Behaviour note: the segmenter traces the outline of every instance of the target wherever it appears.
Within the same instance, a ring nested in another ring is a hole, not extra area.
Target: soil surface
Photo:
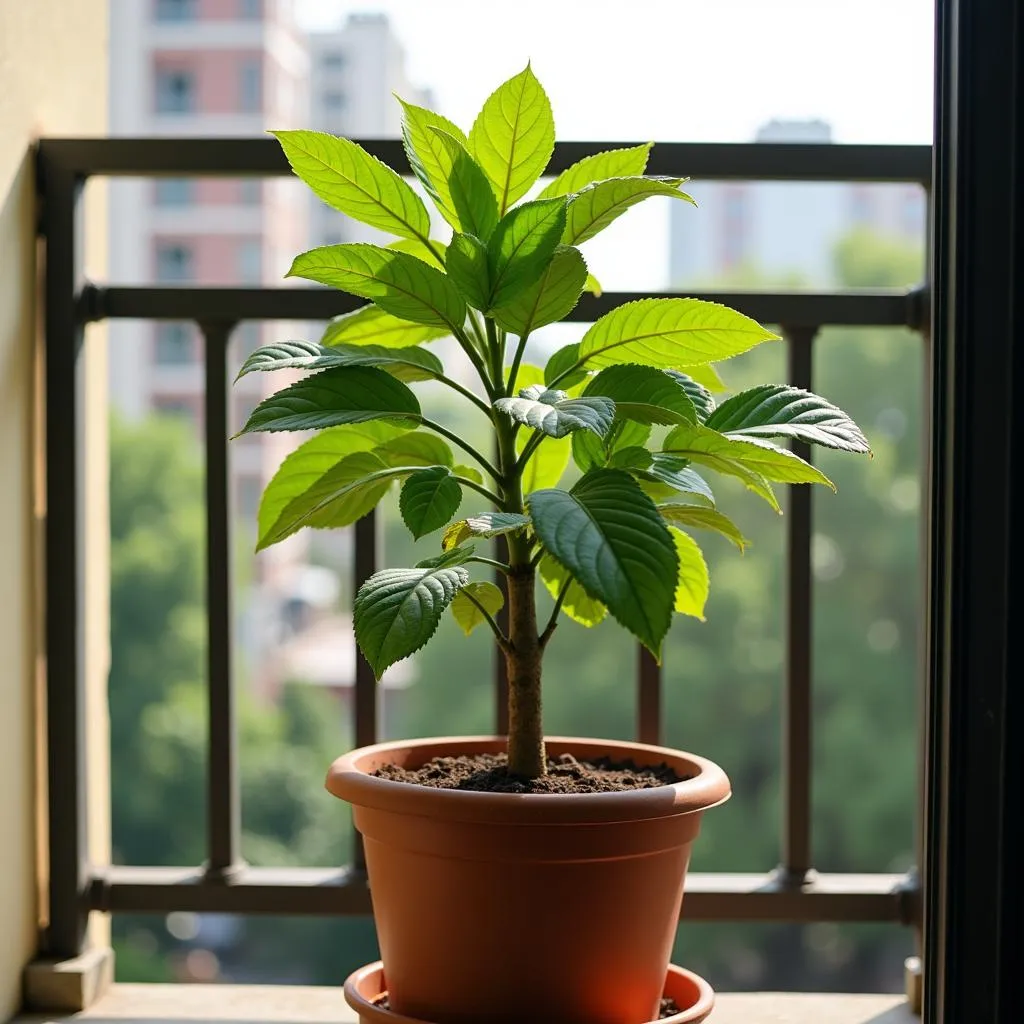
[[[631,761],[616,762],[603,758],[592,761],[580,761],[567,753],[549,759],[547,775],[533,780],[525,779],[510,772],[505,754],[482,754],[435,758],[415,770],[392,765],[383,766],[374,773],[377,777],[434,788],[487,792],[551,794],[579,794],[624,791],[659,787],[685,780],[666,764],[639,767]]]
[[[664,996],[661,1000],[659,1014],[657,1019],[664,1019],[681,1012],[681,1008],[670,998]],[[374,1005],[384,1010],[390,1010],[388,997],[386,992],[373,1001]]]

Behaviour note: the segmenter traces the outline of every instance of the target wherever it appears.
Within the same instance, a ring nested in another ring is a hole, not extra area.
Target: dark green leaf
[[[473,555],[475,550],[475,545],[469,544],[453,548],[439,555],[426,558],[416,563],[416,568],[438,568],[465,564]]]
[[[447,327],[435,327],[407,321],[399,318],[370,303],[352,312],[336,317],[329,322],[320,340],[321,344],[330,347],[338,345],[377,345],[389,348],[406,348],[447,336],[450,332]]]
[[[707,418],[715,409],[715,401],[709,390],[690,375],[676,370],[664,370],[664,372],[678,382],[693,404],[697,418],[697,422],[705,422]]]
[[[588,384],[583,392],[584,396],[602,395],[610,398],[615,402],[616,417],[648,424],[675,424],[696,422],[696,411],[692,401],[680,382],[665,372],[654,367],[631,364],[622,364],[604,368]]]
[[[714,509],[688,504],[667,503],[657,505],[660,514],[671,525],[696,527],[716,532],[725,537],[743,551],[749,542],[731,519]]]
[[[470,635],[475,628],[485,622],[485,617],[479,606],[482,606],[493,618],[504,605],[504,594],[495,584],[488,582],[471,582],[462,588],[453,600],[452,607],[453,617],[466,636]]]
[[[447,467],[437,466],[415,472],[407,478],[401,490],[399,506],[403,520],[416,540],[445,525],[457,511],[462,499],[462,490]]]
[[[651,432],[649,425],[630,420],[622,420],[617,416],[608,434],[602,439],[586,431],[575,432],[572,436],[573,457],[578,467],[584,472],[589,469],[612,465],[626,469],[625,465],[615,459],[618,452],[626,449],[639,448],[646,455],[645,466],[650,462],[650,454],[642,446],[646,444]]]
[[[449,277],[456,285],[469,304],[479,310],[487,310],[490,300],[490,285],[487,249],[481,241],[473,235],[455,233],[446,255],[446,264]]]
[[[567,390],[587,378],[587,371],[582,369],[573,369],[579,361],[579,343],[571,343],[559,349],[549,358],[544,371],[544,382],[550,386],[555,383],[560,384],[562,388]]]
[[[578,245],[592,238],[630,208],[648,198],[655,196],[662,196],[684,200],[693,204],[693,199],[678,188],[684,179],[674,178],[620,177],[598,182],[583,189],[569,198],[565,231],[562,241],[570,245]]]
[[[680,493],[686,495],[688,500],[697,504],[713,507],[715,503],[711,489],[705,480],[689,466],[689,460],[676,455],[661,453],[648,453],[652,456],[646,468],[632,467],[631,471],[639,480],[652,482],[657,486],[645,489],[656,496],[658,500],[676,499]]]
[[[326,347],[314,342],[300,341],[286,341],[262,347],[251,354],[238,373],[238,378],[255,371],[269,371],[290,368],[317,370],[343,366],[378,366],[402,381],[419,381],[433,379],[443,372],[443,365],[437,357],[424,349],[413,346],[402,349],[370,345],[359,346],[345,345]]]
[[[442,548],[446,550],[461,544],[470,537],[491,538],[527,527],[530,523],[529,516],[516,513],[490,512],[455,522],[447,529],[442,538]]]
[[[531,285],[538,281],[552,260],[565,224],[565,202],[562,198],[525,203],[508,213],[499,223],[488,244],[488,253],[492,291],[490,305],[494,307],[506,306]]]
[[[494,408],[518,421],[555,438],[560,438],[575,430],[587,429],[602,436],[610,427],[615,411],[614,402],[605,398],[568,399],[564,391],[545,389],[543,385],[534,385],[520,390],[520,396],[515,398],[502,398],[494,402]]]
[[[639,176],[644,173],[653,142],[637,146],[604,151],[581,159],[561,173],[543,189],[537,198],[550,198],[578,192],[588,186],[603,179]]]
[[[577,304],[587,276],[586,264],[578,250],[571,247],[558,246],[549,265],[537,282],[527,288],[507,304],[493,309],[492,314],[497,323],[506,330],[523,337],[540,327],[562,320]]]
[[[590,597],[577,581],[571,580],[560,610],[574,621],[588,628],[598,624],[607,616],[607,608],[600,602]],[[556,600],[567,580],[571,579],[570,573],[549,554],[544,554],[539,564],[538,569],[542,581],[551,596]]]

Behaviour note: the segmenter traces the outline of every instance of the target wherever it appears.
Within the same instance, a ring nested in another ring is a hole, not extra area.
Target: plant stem
[[[508,394],[504,385],[502,363],[502,353],[503,345],[500,343],[494,321],[488,318],[485,322],[487,341],[487,352],[491,361],[491,371],[496,391],[501,394]]]
[[[453,328],[453,335],[456,339],[476,370],[483,384],[488,397],[493,400],[497,395],[493,384],[480,354],[463,330]]]
[[[473,480],[460,475],[455,475],[454,479],[461,485],[476,491],[493,503],[497,506],[500,506],[502,500],[499,495]]]
[[[490,418],[491,416],[491,408],[468,389],[464,387],[456,381],[443,374],[436,374],[433,379],[441,383],[465,397],[482,411]]]
[[[521,336],[510,368],[507,385],[507,393],[512,396],[515,392],[515,386],[519,370],[529,335],[528,333]]]
[[[474,597],[467,587],[461,592],[471,603],[475,605],[482,615],[494,634],[497,643],[500,649],[507,652],[509,648],[509,642],[492,616],[482,604]]]
[[[451,431],[434,421],[426,418],[421,418],[420,422],[423,426],[436,432],[461,448],[474,459],[497,481],[502,480],[502,472],[496,467],[471,445],[466,442]]]
[[[486,556],[478,556],[474,555],[467,559],[467,562],[473,562],[491,566],[506,574],[510,573],[511,567],[507,564],[498,560],[485,557]]]
[[[555,602],[551,616],[544,630],[541,634],[539,640],[542,651],[546,646],[550,639],[558,623],[558,616],[572,581],[571,577],[567,578],[561,589]]]
[[[517,473],[521,474],[529,460],[533,454],[547,435],[538,429],[534,434],[527,442],[515,465],[515,469]]]

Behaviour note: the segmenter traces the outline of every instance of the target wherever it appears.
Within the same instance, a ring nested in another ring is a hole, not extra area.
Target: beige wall
[[[107,119],[107,0],[0,0],[0,349],[0,599],[0,947],[0,1021],[19,1005],[21,968],[35,953],[38,914],[37,879],[35,731],[39,723],[35,711],[36,654],[39,644],[38,515],[41,505],[34,498],[38,409],[33,401],[33,369],[36,353],[35,207],[30,146],[41,135],[103,135]],[[102,499],[103,479],[96,477],[89,486]],[[102,234],[93,229],[89,236],[103,248]],[[89,265],[97,266],[103,252],[92,252]],[[101,441],[103,421],[98,415],[96,441]],[[89,654],[99,665],[103,652]],[[94,229],[103,223],[92,218]]]

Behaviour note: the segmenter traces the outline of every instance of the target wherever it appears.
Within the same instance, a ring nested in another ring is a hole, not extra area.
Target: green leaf
[[[537,198],[548,198],[566,195],[577,192],[602,179],[628,177],[643,175],[653,143],[648,143],[639,146],[603,151],[581,159],[562,172],[542,190]]]
[[[320,340],[322,345],[330,347],[338,345],[377,345],[389,348],[405,348],[443,338],[451,332],[447,327],[435,327],[412,322],[396,317],[371,303],[352,312],[336,317],[329,322]]]
[[[307,430],[377,419],[415,420],[420,414],[420,407],[415,395],[408,387],[383,370],[366,366],[346,366],[322,371],[278,392],[261,402],[252,413],[240,434],[261,431]]]
[[[507,209],[527,192],[547,166],[554,148],[555,130],[550,102],[528,64],[523,71],[500,86],[486,101],[469,134],[470,152],[487,174],[499,203],[499,211],[503,216]]]
[[[517,376],[517,384],[519,389],[537,384],[544,384],[544,371],[534,365],[521,362]]]
[[[579,362],[579,343],[571,343],[557,350],[549,359],[546,365],[544,373],[544,382],[550,386],[556,382],[562,385],[563,389],[568,389],[586,379],[587,371],[581,368],[576,368]]]
[[[696,471],[689,467],[688,459],[675,455],[663,453],[649,453],[651,459],[645,468],[633,467],[630,471],[639,479],[653,482],[656,486],[645,489],[659,500],[666,498],[674,498],[679,494],[685,494],[691,502],[714,508],[715,501],[709,485]]]
[[[297,256],[286,276],[303,278],[373,300],[381,308],[399,318],[452,330],[459,330],[466,319],[465,303],[455,286],[445,274],[411,255],[364,243],[347,243],[318,248]]]
[[[445,525],[457,511],[462,499],[462,490],[447,467],[436,466],[418,471],[407,478],[401,490],[399,507],[403,520],[415,539],[419,538]]]
[[[488,253],[492,291],[490,306],[497,307],[507,305],[528,287],[538,281],[551,261],[565,225],[565,201],[561,199],[527,202],[509,212],[499,223],[488,244]]]
[[[560,610],[574,621],[588,628],[598,624],[607,616],[607,609],[601,602],[591,598],[577,581],[571,580]],[[569,572],[549,554],[544,554],[539,564],[538,569],[543,584],[553,598],[557,599],[566,581],[571,579]]]
[[[412,347],[401,349],[370,345],[363,346],[343,345],[325,347],[315,342],[301,341],[285,341],[259,348],[249,356],[239,371],[236,380],[251,372],[292,368],[308,370],[317,370],[343,366],[378,366],[402,381],[419,381],[433,379],[443,372],[443,365],[437,357],[422,348]]]
[[[615,412],[615,405],[611,400],[601,397],[569,399],[564,391],[548,390],[542,385],[535,385],[521,389],[519,397],[498,399],[493,404],[493,408],[519,422],[541,431],[551,437],[560,438],[575,430],[587,429],[602,436],[610,428]]]
[[[571,452],[571,441],[569,437],[557,438],[545,437],[535,450],[524,470],[522,483],[524,495],[543,488],[549,488],[557,486],[569,463]],[[521,454],[531,435],[521,431],[516,438],[516,453]]]
[[[448,566],[428,569],[389,569],[374,574],[357,591],[353,609],[354,627],[358,645],[378,678],[392,664],[410,655],[425,645],[434,634],[444,610],[469,579],[466,570],[460,567]]]
[[[457,464],[452,466],[452,470],[455,475],[472,481],[479,484],[483,484],[483,475],[474,467],[463,464]]]
[[[615,461],[615,455],[620,451],[640,446],[645,455],[644,466],[650,462],[651,454],[641,447],[646,444],[651,432],[649,425],[630,420],[622,420],[617,417],[609,433],[602,439],[586,431],[575,432],[572,436],[573,458],[579,468],[584,472],[592,468],[599,468],[611,464],[624,468],[628,468]]]
[[[763,385],[735,395],[722,404],[706,421],[706,426],[730,436],[791,437],[805,442],[855,453],[866,453],[870,451],[868,443],[860,429],[847,414],[821,397],[807,391],[787,386]]]
[[[688,526],[710,530],[720,534],[736,545],[742,553],[749,543],[734,522],[723,514],[713,509],[689,504],[678,504],[668,503],[657,505],[659,512],[668,523],[677,526]]]
[[[589,471],[570,492],[543,489],[530,495],[528,504],[536,534],[546,550],[563,565],[592,597],[606,605],[614,617],[658,657],[670,623],[678,572],[678,559],[672,539],[655,506],[628,474],[618,470],[605,469]]]
[[[465,564],[473,555],[475,550],[475,545],[470,544],[454,548],[439,555],[426,558],[416,563],[416,568],[438,568]]]
[[[442,538],[442,548],[446,550],[459,545],[470,537],[490,538],[522,529],[530,525],[530,516],[516,513],[488,512],[453,523],[445,532]]]
[[[448,275],[471,306],[479,310],[486,310],[490,302],[490,284],[487,247],[473,235],[455,233],[447,252],[446,263]]]
[[[495,307],[492,311],[493,317],[502,328],[523,338],[543,326],[562,320],[577,304],[587,276],[586,264],[578,249],[558,245],[550,262],[538,280],[505,305]]]
[[[425,240],[418,239],[400,239],[390,243],[385,247],[389,250],[396,251],[412,255],[433,267],[443,266],[447,245],[442,242],[435,240],[429,240],[429,245]]]
[[[421,199],[397,173],[351,141],[321,132],[303,130],[274,132],[292,168],[320,199],[341,212],[361,222],[399,236],[411,238],[428,236],[430,228],[429,214]]]
[[[402,433],[381,443],[375,450],[375,454],[390,466],[441,466],[453,468],[454,458],[451,450],[447,443],[435,435],[424,431],[413,431]]]
[[[779,448],[763,440],[751,438],[738,439],[726,436],[705,426],[695,425],[681,425],[669,433],[664,442],[664,450],[726,472],[719,464],[723,462],[738,464],[759,474],[769,481],[788,483],[819,483],[836,490],[831,481],[819,470],[788,450]]]
[[[776,336],[746,316],[718,304],[701,300],[684,298],[649,298],[626,303],[597,320],[580,341],[579,358],[587,367],[594,368],[629,362],[664,368],[680,369],[692,376],[689,365],[706,363],[732,357],[746,351],[767,340],[779,340]]]
[[[304,492],[326,473],[348,455],[373,449],[404,434],[409,428],[390,422],[380,420],[328,428],[309,439],[286,457],[263,491],[258,514],[258,535],[260,549],[273,542],[268,540],[281,514],[291,501]]]
[[[661,196],[679,199],[694,203],[693,198],[678,189],[684,179],[672,178],[622,177],[599,182],[585,188],[569,198],[567,209],[567,219],[563,240],[566,244],[577,245],[591,239],[630,208],[648,198],[655,196]]]
[[[689,398],[694,407],[698,422],[705,422],[715,408],[715,401],[709,390],[690,375],[676,370],[664,370],[664,372],[677,381]]]
[[[433,128],[429,132],[436,141],[436,154],[440,166],[437,190],[449,208],[439,205],[442,214],[456,230],[471,234],[485,240],[490,237],[499,219],[498,205],[487,178],[480,166],[473,160],[460,141],[445,131]]]
[[[504,604],[504,596],[500,588],[489,582],[471,582],[462,588],[452,602],[452,613],[458,625],[467,637],[479,625],[483,624],[486,620],[478,605],[483,607],[490,616],[495,616]]]
[[[709,393],[720,393],[727,390],[727,386],[720,376],[715,366],[708,364],[692,365],[677,368],[693,379],[697,383],[704,387]]]
[[[674,601],[674,610],[679,613],[686,614],[705,622],[704,610],[709,591],[710,582],[708,568],[699,546],[689,535],[678,529],[671,527],[670,531],[679,562],[679,571]]]
[[[583,392],[586,397],[598,395],[614,400],[616,417],[648,424],[675,424],[695,422],[697,417],[694,405],[682,384],[668,373],[653,367],[631,364],[623,364],[604,368],[589,382]]]
[[[600,283],[593,274],[588,273],[584,287],[584,290],[590,293],[596,297],[599,297],[602,293],[602,287]]]

